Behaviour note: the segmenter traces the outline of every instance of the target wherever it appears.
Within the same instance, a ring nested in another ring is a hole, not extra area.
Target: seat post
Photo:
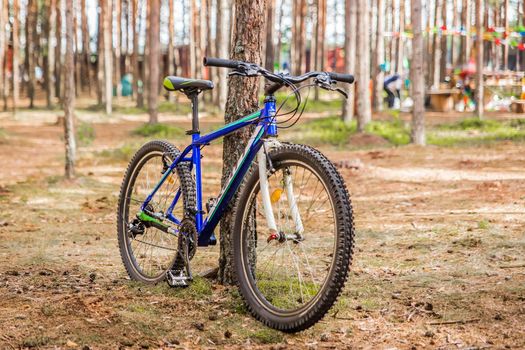
[[[192,130],[187,134],[200,134],[199,123],[198,100],[199,91],[195,91],[188,95],[190,99],[192,104]]]

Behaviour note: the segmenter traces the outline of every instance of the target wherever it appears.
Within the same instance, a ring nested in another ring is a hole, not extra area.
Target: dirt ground
[[[525,149],[522,143],[501,142],[479,147],[408,147],[393,148],[382,145],[364,150],[350,151],[329,146],[320,148],[330,159],[339,164],[352,196],[357,234],[356,248],[350,277],[342,297],[322,322],[302,333],[289,335],[267,329],[247,314],[236,290],[200,278],[186,290],[171,290],[164,284],[152,287],[132,283],[126,276],[117,248],[115,216],[117,197],[126,161],[114,151],[130,144],[138,146],[145,140],[130,136],[130,131],[144,121],[144,116],[106,118],[86,112],[78,115],[80,119],[95,121],[95,138],[92,144],[79,148],[77,180],[68,182],[63,179],[63,154],[62,127],[55,124],[57,112],[18,112],[17,121],[8,115],[0,115],[0,125],[7,133],[0,143],[0,348],[66,348],[103,349],[126,348],[267,348],[271,349],[322,348],[345,349],[525,349]],[[220,146],[212,146],[207,153],[205,187],[216,190],[220,168]],[[187,126],[188,117],[173,117],[170,121]],[[214,254],[204,249],[196,254]],[[173,140],[180,147],[184,140]]]

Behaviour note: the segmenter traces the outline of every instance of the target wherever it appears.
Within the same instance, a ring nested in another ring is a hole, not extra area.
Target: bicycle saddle
[[[206,90],[213,89],[214,85],[212,81],[206,80],[193,79],[185,78],[174,76],[169,76],[164,79],[163,85],[165,89],[169,91],[188,90]]]

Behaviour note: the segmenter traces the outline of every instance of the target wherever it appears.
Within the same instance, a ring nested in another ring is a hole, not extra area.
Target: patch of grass
[[[498,121],[492,120],[481,120],[477,118],[467,118],[457,122],[449,124],[442,124],[437,127],[438,129],[449,130],[475,130],[492,131],[496,130],[501,127],[502,123]]]
[[[25,348],[34,348],[43,346],[47,345],[50,341],[50,337],[39,335],[35,335],[37,336],[31,336],[24,339],[22,341],[21,346]]]
[[[133,130],[132,133],[134,135],[151,138],[171,138],[184,136],[186,132],[182,128],[170,125],[160,123],[152,124],[147,123]]]
[[[303,124],[298,127],[297,137],[303,142],[317,144],[329,144],[338,146],[346,144],[351,134],[356,133],[356,123],[354,120],[352,123],[348,124],[344,122],[337,116],[332,117],[316,119]]]
[[[96,137],[94,127],[90,124],[85,122],[81,122],[77,127],[76,136],[79,146],[87,146],[91,145],[95,138]]]
[[[283,341],[284,340],[284,336],[282,332],[279,332],[275,330],[267,328],[263,328],[254,332],[250,337],[252,339],[262,344],[270,344],[279,343]]]
[[[6,129],[0,128],[0,144],[5,142],[7,139],[7,132],[4,130]]]
[[[368,132],[384,138],[394,145],[407,145],[410,141],[410,129],[403,121],[398,119],[395,119],[390,121],[382,121],[372,122],[367,125],[365,129]]]
[[[138,149],[140,147],[136,144],[125,144],[118,148],[108,150],[104,150],[100,152],[98,152],[98,156],[118,161],[129,161],[133,155]]]
[[[525,119],[516,119],[507,121],[485,120],[480,120],[476,118],[469,118],[450,124],[441,124],[434,129],[429,131],[428,140],[429,144],[440,146],[473,145],[489,144],[493,142],[506,140],[515,141],[525,141]]]
[[[484,230],[489,228],[489,222],[486,220],[482,220],[478,222],[478,227],[479,229],[483,229]]]

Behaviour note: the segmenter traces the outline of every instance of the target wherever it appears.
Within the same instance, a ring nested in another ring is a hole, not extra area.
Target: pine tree
[[[149,25],[148,40],[149,52],[148,63],[149,61],[148,96],[149,124],[158,123],[158,108],[159,82],[160,73],[159,64],[160,55],[159,51],[160,33],[160,0],[155,0],[150,2],[149,1],[150,11],[148,20],[150,24]]]
[[[425,145],[426,141],[425,138],[424,115],[425,108],[424,104],[425,88],[423,65],[424,55],[424,44],[422,28],[422,17],[423,17],[421,0],[412,0],[411,5],[411,18],[413,30],[411,67],[412,95],[414,103],[412,114],[412,129],[411,138],[413,143],[420,145]]]
[[[74,116],[75,97],[74,64],[74,31],[68,30],[66,33],[66,48],[64,74],[64,89],[63,108],[65,113],[64,122],[66,158],[65,167],[65,172],[66,178],[70,179],[74,177],[75,173],[76,147],[75,141]],[[66,6],[65,16],[66,28],[73,28],[73,10],[72,6]]]
[[[371,120],[371,111],[369,83],[370,81],[370,46],[369,35],[370,31],[369,22],[369,2],[365,0],[357,0],[357,53],[356,79],[357,85],[357,108],[356,112],[357,116],[358,131],[363,132],[365,127]]]
[[[266,0],[234,0],[233,17],[231,59],[262,64],[262,49],[264,37],[266,8]],[[232,122],[251,112],[258,109],[258,78],[231,77],[229,81],[229,91],[224,118],[227,123]],[[234,279],[232,248],[233,222],[232,213],[228,211],[223,216],[220,226],[220,253],[218,278],[221,283],[228,284],[233,283]],[[222,184],[227,180],[235,164],[242,153],[251,133],[248,127],[232,135],[225,137],[223,145],[223,161]]]

